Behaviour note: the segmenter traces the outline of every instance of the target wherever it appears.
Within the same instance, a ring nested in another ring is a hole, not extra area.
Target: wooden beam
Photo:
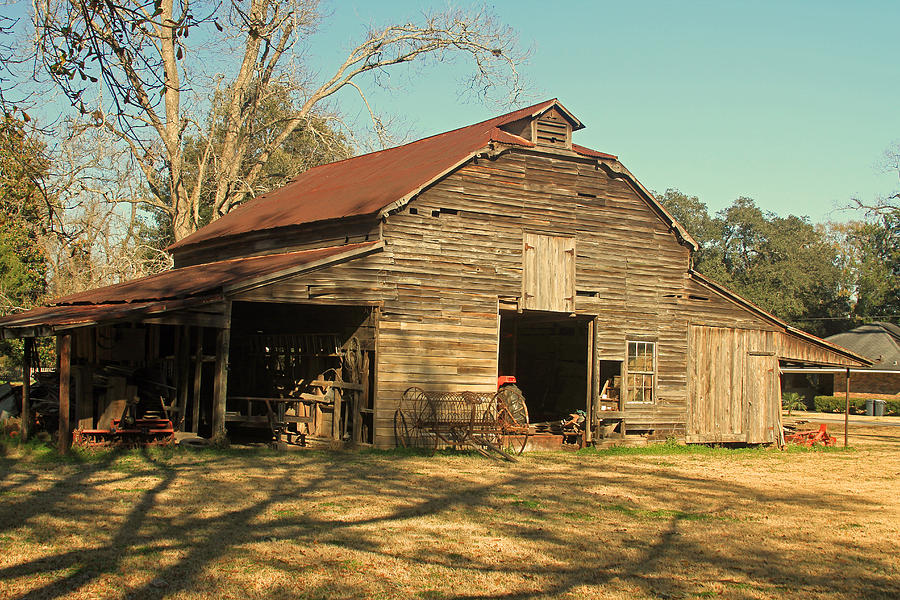
[[[31,380],[31,367],[33,360],[34,338],[30,337],[24,338],[23,361],[23,373],[22,406],[20,432],[20,440],[24,442],[27,440],[30,434],[31,410]]]
[[[187,326],[179,326],[176,330],[176,405],[178,407],[176,429],[183,432],[186,418],[190,364],[190,339],[191,327]]]
[[[90,367],[84,365],[72,366],[72,373],[75,389],[75,411],[78,429],[92,429],[94,425],[93,386],[93,373]]]
[[[230,347],[231,301],[226,301],[225,320],[226,326],[218,330],[217,337],[213,405],[213,439],[224,443],[226,434],[225,427],[225,418],[227,394],[227,376]]]
[[[58,437],[58,448],[60,453],[64,453],[68,450],[71,441],[70,406],[69,398],[70,392],[71,356],[72,338],[71,334],[63,334],[58,336],[59,384],[59,414]]]
[[[195,357],[193,387],[193,396],[191,430],[196,435],[199,425],[201,393],[203,354],[203,338],[204,332],[202,327],[196,328]]]
[[[848,425],[849,421],[850,399],[850,368],[848,367],[845,372],[846,372],[845,399],[845,418],[844,422],[845,426],[844,437],[844,447],[848,447]]]
[[[341,419],[343,406],[342,402],[343,400],[341,390],[338,388],[333,388],[333,395],[334,401],[333,406],[332,429],[332,438],[335,440],[341,440]]]
[[[164,314],[160,316],[141,319],[144,324],[168,325],[189,326],[191,325],[205,327],[222,328],[226,324],[223,315],[202,313],[178,312],[174,313]]]
[[[355,408],[353,416],[353,441],[358,444],[363,441],[362,432],[363,422],[362,411],[368,407],[369,397],[370,392],[369,385],[369,351],[362,351],[362,366],[361,371],[362,389],[360,394],[355,394]]]
[[[594,413],[594,397],[595,393],[594,378],[594,373],[596,370],[595,360],[594,360],[596,344],[595,332],[596,328],[596,321],[593,320],[588,323],[586,364],[587,368],[586,388],[586,412],[584,436],[584,441],[586,445],[593,441]]]

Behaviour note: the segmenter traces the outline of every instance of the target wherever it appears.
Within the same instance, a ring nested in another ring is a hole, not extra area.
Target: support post
[[[596,347],[595,340],[595,330],[596,324],[593,319],[588,323],[587,342],[587,374],[586,413],[584,427],[584,441],[585,445],[591,444],[593,440],[594,420],[594,373],[596,369],[595,358]]]
[[[191,327],[186,325],[177,326],[176,333],[176,389],[176,398],[175,402],[177,410],[176,423],[176,429],[183,432],[186,418],[190,364],[190,348],[189,344]]]
[[[204,329],[196,326],[195,356],[193,386],[193,393],[191,428],[192,433],[197,434],[199,430],[200,409],[202,376],[203,356],[203,345]]]
[[[71,354],[72,338],[71,334],[61,334],[58,338],[59,411],[58,442],[59,453],[65,453],[70,445],[72,433],[70,419],[70,387],[71,365]]]
[[[850,369],[846,367],[845,403],[845,419],[844,423],[845,427],[844,434],[844,447],[848,447],[848,425],[849,421],[850,399]]]
[[[20,440],[23,442],[27,440],[30,434],[31,416],[31,399],[30,395],[32,357],[34,345],[34,338],[28,337],[24,338],[23,361],[23,379],[21,420],[20,431]]]
[[[230,346],[231,302],[226,300],[224,327],[218,331],[217,339],[213,407],[213,441],[224,442],[226,437],[225,426],[225,419],[227,392],[227,375]]]

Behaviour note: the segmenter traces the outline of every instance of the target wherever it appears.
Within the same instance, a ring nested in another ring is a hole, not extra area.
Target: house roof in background
[[[826,340],[852,350],[857,353],[871,358],[875,362],[871,368],[878,370],[888,370],[900,372],[900,326],[885,322],[875,322],[857,327],[848,331],[829,336]]]
[[[555,107],[572,119],[575,130],[584,126],[556,100],[552,99],[481,122],[399,146],[315,167],[301,174],[285,186],[260,196],[241,205],[222,217],[170,246],[168,250],[176,250],[216,239],[258,231],[355,216],[376,215],[420,190],[485,148],[492,142],[531,148],[536,146],[533,142],[504,130],[499,127],[529,117],[535,117]],[[616,156],[573,145],[573,151],[586,157],[615,160]]]

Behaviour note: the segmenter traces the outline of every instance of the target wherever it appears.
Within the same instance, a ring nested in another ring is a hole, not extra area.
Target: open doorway
[[[501,311],[499,359],[499,375],[514,375],[526,401],[530,420],[537,432],[561,433],[562,423],[572,420],[572,414],[584,417],[590,384],[589,317],[573,317],[559,313],[528,311],[522,313]]]
[[[235,302],[232,309],[232,330],[226,416],[230,435],[301,444],[316,440],[372,444],[374,432],[374,348],[375,313],[371,307],[274,303]]]

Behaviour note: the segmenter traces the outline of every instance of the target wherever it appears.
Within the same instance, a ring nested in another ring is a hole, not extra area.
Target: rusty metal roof
[[[189,236],[170,246],[167,250],[176,250],[219,238],[257,231],[347,217],[380,214],[385,208],[419,190],[493,142],[534,148],[533,142],[500,129],[503,125],[525,118],[537,116],[555,106],[567,115],[572,116],[557,100],[553,99],[472,125],[429,137],[404,145],[316,167],[304,172],[287,185],[247,202]],[[615,159],[615,156],[575,146],[574,151],[592,157]],[[572,117],[575,129],[584,127]]]
[[[146,316],[189,307],[209,302],[210,297],[199,297],[185,300],[175,300],[150,302],[74,305],[42,307],[0,318],[0,330],[20,331],[38,327],[70,327],[101,323],[106,323],[139,316]]]
[[[247,282],[277,278],[381,249],[381,241],[374,241],[255,257],[240,258],[174,269],[150,276],[110,286],[69,295],[51,301],[49,306],[34,309],[0,318],[0,329],[7,329],[118,320],[131,313],[160,312],[221,296],[225,290]]]

